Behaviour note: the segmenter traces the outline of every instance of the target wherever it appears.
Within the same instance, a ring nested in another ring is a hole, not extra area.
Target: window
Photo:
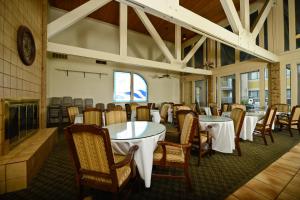
[[[286,64],[286,101],[288,105],[291,105],[291,75],[290,77],[291,73],[291,67],[289,63],[287,66]]]
[[[264,24],[264,48],[268,50],[268,21],[267,18]]]
[[[189,53],[192,47],[190,46],[186,46],[188,47],[185,47],[183,51],[184,57]],[[187,66],[190,67],[192,66],[192,58],[188,61]]]
[[[264,72],[265,80],[265,108],[269,107],[268,106],[268,97],[269,93],[268,88],[268,68],[266,67]]]
[[[221,44],[221,66],[229,65],[235,63],[235,49],[227,45],[223,44]],[[229,27],[231,26],[227,26],[226,29],[230,31],[231,31],[233,30]]]
[[[114,72],[114,97],[113,95],[114,102],[146,102],[148,99],[148,89],[147,84],[143,77],[137,74],[128,72]]]
[[[295,19],[296,27],[295,25],[296,29],[296,48],[300,48],[300,2],[299,0],[295,0]]]
[[[251,72],[243,73],[241,75],[240,85],[241,103],[244,104],[251,104],[253,108],[257,108],[260,106],[259,89],[259,71],[253,71],[255,72]]]
[[[225,76],[220,78],[221,84],[220,88],[221,92],[221,103],[235,103],[235,75],[231,75],[229,76]]]
[[[200,81],[195,81],[195,98],[197,102],[198,102],[200,106],[206,106],[207,104],[207,80],[198,80]]]
[[[298,105],[300,105],[300,64],[297,65],[298,70],[298,74],[297,78],[298,82]]]
[[[284,0],[283,2],[283,6],[284,22],[284,49],[285,51],[289,51],[289,23],[289,15],[288,4],[288,0]]]
[[[204,60],[203,55],[203,44],[195,53],[194,60],[195,64],[195,68],[203,68],[203,64]]]

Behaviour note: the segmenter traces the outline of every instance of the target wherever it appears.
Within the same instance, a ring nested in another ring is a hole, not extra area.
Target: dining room
[[[213,0],[209,1],[169,0],[0,0],[0,199],[222,199],[299,199],[300,170],[300,0]]]

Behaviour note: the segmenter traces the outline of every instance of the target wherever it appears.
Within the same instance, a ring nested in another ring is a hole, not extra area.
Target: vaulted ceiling
[[[219,0],[180,0],[180,5],[198,14],[211,21],[216,23],[220,21],[226,17],[220,2]],[[119,25],[119,2],[113,1],[104,6],[98,10],[89,15],[89,17],[109,23],[116,25]],[[150,20],[160,35],[163,39],[169,41],[174,42],[175,32],[175,25],[169,22],[162,19],[149,14],[147,14]],[[49,0],[49,4],[50,6],[69,11],[87,2],[89,0]],[[146,29],[132,8],[129,7],[128,12],[128,28],[141,33],[148,34]],[[182,31],[182,40],[186,40],[196,35],[196,33],[183,28]],[[233,0],[234,3],[237,10],[239,10],[239,0]],[[250,0],[251,4],[257,0]]]

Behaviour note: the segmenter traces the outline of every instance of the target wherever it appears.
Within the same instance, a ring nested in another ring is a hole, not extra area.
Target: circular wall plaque
[[[32,64],[33,63],[35,59],[36,49],[34,39],[32,34],[30,30],[25,26],[21,26],[18,28],[17,39],[17,47],[19,55],[23,63],[28,66]]]

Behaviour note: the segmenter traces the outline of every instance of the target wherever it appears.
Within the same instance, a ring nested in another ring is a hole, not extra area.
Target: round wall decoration
[[[32,64],[33,63],[35,59],[36,49],[34,39],[30,29],[25,26],[21,26],[18,28],[17,39],[17,47],[19,55],[23,63],[28,66]]]

